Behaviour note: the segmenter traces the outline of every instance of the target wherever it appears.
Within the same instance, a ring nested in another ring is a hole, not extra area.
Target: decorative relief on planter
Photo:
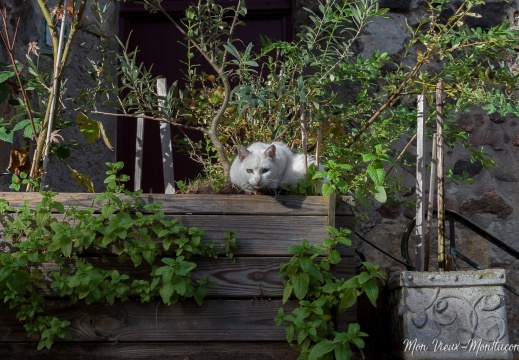
[[[510,359],[513,350],[509,344],[503,288],[505,280],[505,271],[500,269],[476,271],[450,272],[402,272],[391,278],[389,282],[390,296],[392,348],[396,356],[403,359]]]

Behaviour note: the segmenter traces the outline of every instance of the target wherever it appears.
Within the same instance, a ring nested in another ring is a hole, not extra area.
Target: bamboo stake
[[[66,26],[66,20],[67,10],[66,5],[64,5],[62,17],[61,22],[59,40],[58,42],[57,59],[55,59],[55,64],[52,96],[51,101],[51,105],[46,137],[45,148],[42,169],[41,182],[43,185],[45,178],[46,174],[49,160],[50,145],[52,131],[54,124],[55,113],[57,97],[58,97],[58,85],[60,74],[60,69],[63,46],[65,30]]]
[[[300,106],[301,134],[302,132],[302,151],[304,155],[304,171],[305,175],[306,175],[308,167],[307,148],[307,126],[304,112],[304,108],[302,104]]]
[[[437,135],[435,132],[433,135],[432,152],[431,167],[431,171],[429,189],[428,205],[427,214],[426,227],[424,241],[424,271],[428,271],[429,265],[430,245],[432,234],[432,228],[434,205],[434,198],[437,176]]]
[[[316,149],[315,162],[314,162],[317,169],[318,169],[320,165],[321,149],[322,136],[322,132],[321,128],[318,128],[317,133]]]
[[[160,134],[162,150],[163,162],[163,174],[164,178],[165,194],[175,194],[174,179],[174,171],[172,153],[170,124],[167,122],[160,122]],[[166,97],[167,93],[167,84],[165,78],[158,78],[157,81],[157,92],[159,96]],[[159,100],[159,108],[164,107],[164,100]]]
[[[445,249],[445,215],[444,192],[444,148],[443,146],[444,130],[443,101],[442,80],[440,79],[437,84],[436,89],[437,126],[437,162],[438,204],[437,206],[438,210],[438,267],[439,271],[445,271],[447,267],[447,259]]]
[[[424,256],[425,253],[423,244],[424,240],[424,226],[425,214],[424,210],[425,202],[424,181],[425,167],[424,161],[425,113],[425,97],[423,94],[418,96],[417,127],[417,151],[416,174],[416,216],[415,239],[415,267],[417,271],[424,271],[424,265],[425,261]]]

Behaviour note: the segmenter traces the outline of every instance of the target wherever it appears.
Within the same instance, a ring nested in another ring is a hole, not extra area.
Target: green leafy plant
[[[192,147],[198,159],[210,169],[227,174],[236,144],[248,144],[255,141],[283,141],[303,152],[315,152],[327,172],[314,177],[330,180],[323,188],[324,195],[333,192],[353,194],[364,205],[370,197],[385,203],[393,187],[389,169],[401,164],[409,147],[405,146],[394,149],[395,141],[415,132],[416,124],[415,96],[423,94],[432,103],[436,84],[442,78],[446,97],[444,112],[447,116],[445,134],[448,146],[462,146],[471,150],[473,158],[487,167],[492,165],[492,160],[471,146],[466,134],[456,129],[457,114],[468,111],[473,106],[480,106],[489,113],[518,114],[515,90],[518,80],[511,68],[511,50],[518,42],[517,32],[505,23],[488,29],[474,28],[465,25],[464,19],[474,15],[473,7],[484,3],[479,0],[467,0],[458,5],[445,1],[428,2],[416,23],[407,27],[408,42],[403,52],[393,56],[376,51],[369,55],[360,55],[355,47],[369,22],[384,15],[387,10],[378,8],[378,2],[370,0],[354,0],[341,2],[322,0],[314,10],[307,9],[309,24],[301,26],[292,42],[263,39],[263,45],[259,50],[250,44],[241,44],[235,35],[236,29],[247,12],[244,3],[240,1],[233,7],[223,7],[212,1],[200,1],[186,10],[184,18],[178,22],[170,18],[161,6],[161,0],[143,1],[150,11],[159,12],[170,19],[174,27],[185,36],[187,57],[186,86],[182,90],[175,81],[169,90],[162,108],[155,106],[162,98],[157,96],[150,71],[136,61],[136,51],[124,46],[121,55],[123,87],[113,86],[119,96],[117,103],[125,115],[132,117],[142,116],[185,128],[199,129],[207,136],[208,148]],[[213,67],[213,74],[199,74],[194,53],[200,53]],[[447,9],[454,10],[452,17],[442,21],[441,14]],[[434,107],[426,115],[430,127],[435,117]],[[127,97],[122,96],[122,90],[129,90]],[[209,177],[218,178],[213,172]]]
[[[24,206],[18,209],[13,208],[4,200],[0,200],[0,222],[2,226],[2,250],[0,254],[0,296],[10,308],[16,310],[16,315],[30,335],[35,332],[40,334],[38,349],[49,348],[55,339],[65,337],[69,320],[45,315],[45,298],[41,292],[48,291],[73,303],[82,302],[89,304],[97,302],[112,304],[116,301],[126,301],[132,297],[146,303],[157,297],[167,305],[191,298],[202,305],[207,286],[216,284],[207,278],[193,280],[191,273],[197,267],[196,258],[217,258],[217,249],[213,242],[203,241],[204,232],[197,228],[187,228],[174,218],[168,218],[160,208],[160,203],[143,205],[139,197],[140,192],[131,192],[124,189],[124,183],[129,178],[117,174],[122,168],[122,163],[109,164],[105,182],[107,190],[97,195],[91,205],[66,207],[54,199],[56,192],[42,191],[42,200],[34,207]],[[147,278],[137,278],[113,269],[103,268],[89,262],[81,254],[85,252],[94,252],[106,256],[115,252],[121,261],[130,261],[134,266],[150,270]],[[234,231],[225,235],[224,249],[228,257],[232,259],[232,250],[237,244]],[[53,263],[57,269],[47,272],[43,271],[43,264]]]
[[[300,245],[292,246],[287,250],[294,254],[290,261],[281,266],[280,272],[285,278],[284,283],[285,287],[283,297],[284,304],[294,296],[300,306],[288,313],[281,307],[275,320],[277,326],[285,325],[287,341],[300,353],[300,359],[350,359],[353,353],[352,345],[361,351],[364,347],[364,342],[362,338],[367,336],[356,323],[349,324],[347,330],[338,331],[338,324],[334,324],[332,315],[336,309],[340,314],[355,304],[359,296],[365,294],[374,307],[378,296],[378,283],[384,280],[383,274],[378,271],[379,267],[363,261],[364,271],[348,279],[338,278],[334,273],[334,267],[341,262],[341,255],[338,246],[351,246],[351,241],[347,237],[351,231],[347,229],[337,229],[333,227],[328,227],[331,236],[318,245],[313,245],[304,239]]]
[[[7,51],[10,64],[0,64],[0,102],[8,101],[14,108],[13,116],[0,117],[0,140],[13,144],[18,140],[24,141],[26,150],[33,152],[29,176],[30,181],[25,183],[27,190],[39,190],[31,186],[37,182],[42,182],[46,175],[49,156],[53,155],[65,163],[72,150],[82,149],[77,140],[63,138],[61,130],[76,125],[90,143],[102,137],[108,147],[112,148],[111,142],[101,123],[87,118],[83,114],[78,115],[76,123],[65,118],[72,115],[67,112],[65,93],[66,78],[63,72],[69,62],[70,53],[79,29],[86,29],[99,36],[103,21],[103,15],[109,5],[102,5],[96,1],[91,5],[95,20],[88,26],[83,25],[88,1],[69,1],[60,0],[52,2],[40,0],[35,2],[46,22],[48,37],[51,41],[50,51],[42,44],[35,42],[30,43],[23,57],[16,57],[24,52],[18,50],[17,36],[21,21],[30,5],[24,0],[8,6],[4,0],[0,2],[0,17],[2,21],[0,28],[0,38]],[[71,170],[72,178],[89,191],[93,192],[93,186],[90,180],[67,164]]]

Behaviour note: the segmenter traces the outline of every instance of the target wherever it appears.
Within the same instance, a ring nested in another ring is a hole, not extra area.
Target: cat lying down
[[[238,146],[237,155],[231,166],[230,173],[231,182],[237,186],[238,188],[247,192],[258,192],[275,191],[279,189],[282,183],[295,188],[299,180],[305,177],[305,163],[304,154],[294,152],[285,144],[281,142],[274,142],[270,144],[255,142],[247,148],[243,146]],[[306,164],[310,165],[314,162],[314,158],[308,155]],[[323,171],[321,167],[319,170]]]

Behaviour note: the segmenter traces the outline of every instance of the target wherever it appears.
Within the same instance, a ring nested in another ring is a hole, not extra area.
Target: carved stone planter
[[[389,283],[391,318],[391,336],[392,348],[395,358],[408,359],[511,359],[513,350],[509,344],[503,288],[505,281],[505,271],[500,269],[489,270],[450,272],[401,272],[391,277]]]

